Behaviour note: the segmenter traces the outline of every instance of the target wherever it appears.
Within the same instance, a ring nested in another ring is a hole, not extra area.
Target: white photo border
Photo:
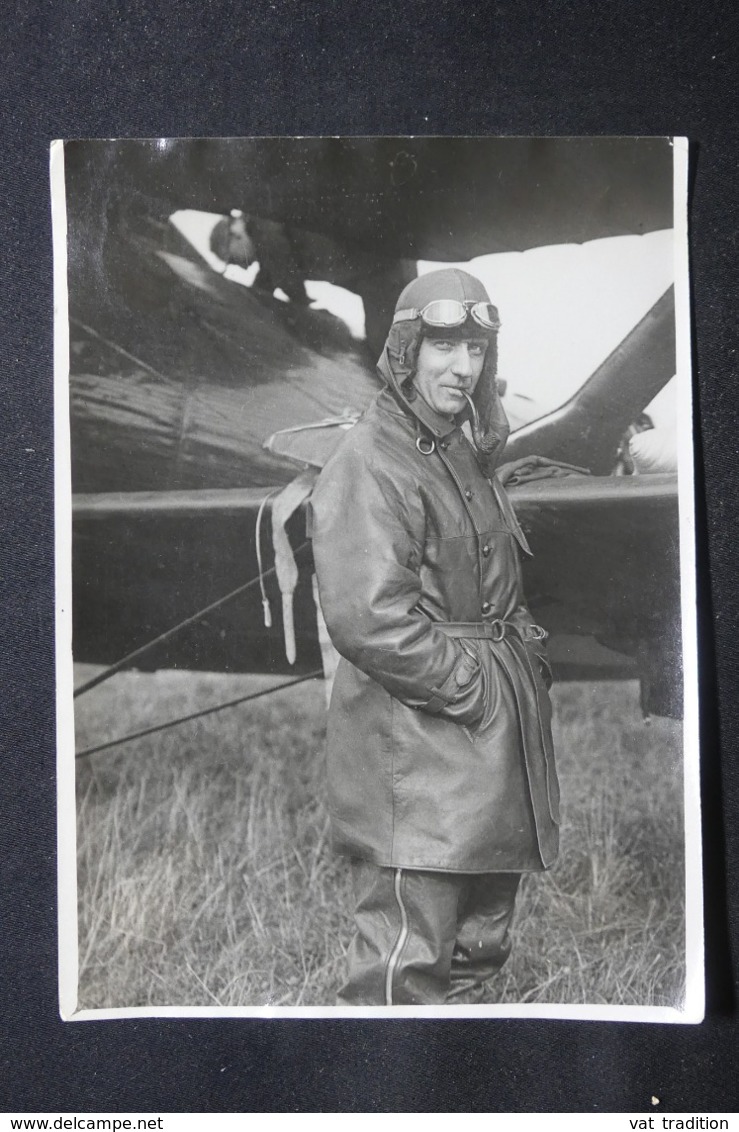
[[[685,883],[686,887],[686,994],[683,1008],[595,1004],[537,1003],[450,1007],[210,1007],[167,1006],[78,1009],[78,949],[75,776],[72,645],[72,512],[69,395],[69,332],[67,272],[67,222],[63,140],[51,143],[50,168],[53,233],[54,291],[55,583],[57,745],[59,1010],[64,1021],[94,1021],[131,1018],[354,1018],[419,1018],[450,1019],[517,1018],[656,1023],[698,1023],[704,1018],[705,992],[700,787],[693,422],[687,198],[689,147],[686,137],[672,137],[673,157],[674,239],[678,424],[678,478],[684,708],[683,734]]]

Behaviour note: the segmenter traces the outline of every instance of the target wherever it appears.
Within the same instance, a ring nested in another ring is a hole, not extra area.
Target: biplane
[[[345,436],[378,387],[371,356],[378,356],[398,292],[422,260],[465,262],[474,256],[672,228],[673,158],[670,139],[348,138],[72,142],[65,144],[73,503],[73,644],[75,660],[110,666],[127,657],[137,667],[304,674],[322,666],[304,504],[286,522],[298,569],[291,600],[295,647],[293,663],[284,650],[283,600],[274,571],[271,510],[281,488],[320,464],[327,449]],[[679,716],[681,639],[677,474],[614,475],[621,438],[676,372],[674,295],[670,288],[566,403],[512,431],[505,459],[538,455],[580,466],[591,474],[525,481],[510,494],[535,556],[525,564],[525,588],[535,618],[548,630],[556,679],[640,678],[645,712]],[[169,220],[183,208],[218,214],[211,246],[225,264],[259,265],[254,285],[246,288],[214,269]],[[304,281],[318,279],[346,288],[363,299],[367,343],[357,343],[336,318],[309,308]]]

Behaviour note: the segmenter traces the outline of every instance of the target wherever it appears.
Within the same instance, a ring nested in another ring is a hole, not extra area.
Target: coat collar
[[[434,438],[442,438],[457,430],[460,426],[461,420],[447,418],[431,409],[419,395],[409,398],[398,385],[387,384],[383,391],[401,411],[403,415],[420,421]]]

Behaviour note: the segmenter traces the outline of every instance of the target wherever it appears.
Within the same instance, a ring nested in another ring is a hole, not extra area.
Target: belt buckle
[[[505,623],[501,618],[497,618],[487,623],[489,624],[491,631],[491,639],[495,642],[501,642],[504,638],[506,629],[505,627]]]

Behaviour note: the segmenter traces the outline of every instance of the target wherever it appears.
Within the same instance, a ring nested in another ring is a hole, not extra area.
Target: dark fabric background
[[[651,1110],[652,1093],[662,1100],[657,1112],[731,1110],[737,1107],[736,947],[739,832],[737,587],[734,548],[737,515],[736,280],[737,237],[735,96],[737,19],[728,3],[625,2],[616,4],[483,2],[257,0],[70,1],[61,5],[18,0],[6,6],[0,40],[3,149],[0,199],[4,210],[0,344],[3,378],[2,512],[5,522],[1,723],[3,808],[0,823],[2,882],[0,1106],[4,1111],[608,1111]],[[60,136],[400,133],[685,134],[692,140],[692,254],[698,431],[708,990],[708,1019],[698,1028],[553,1022],[143,1021],[61,1024],[56,988],[52,463],[52,279],[48,173],[48,142]]]

